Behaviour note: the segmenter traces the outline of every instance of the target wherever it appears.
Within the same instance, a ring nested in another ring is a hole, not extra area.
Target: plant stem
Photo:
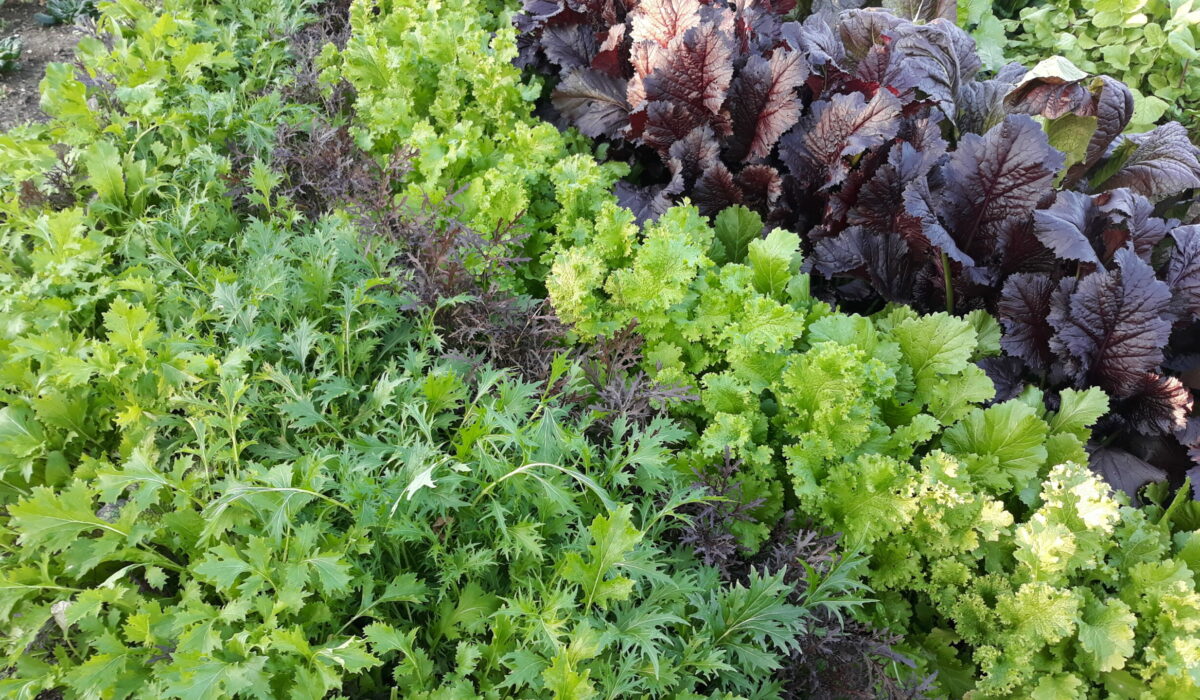
[[[945,290],[946,308],[947,313],[954,314],[954,296],[951,279],[950,262],[947,254],[942,251],[941,257]]]

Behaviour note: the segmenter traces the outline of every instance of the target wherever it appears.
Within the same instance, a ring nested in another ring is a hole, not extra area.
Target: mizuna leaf
[[[1134,395],[1147,373],[1161,364],[1171,325],[1164,317],[1171,299],[1168,287],[1155,278],[1153,270],[1131,250],[1123,249],[1115,255],[1117,269],[1096,271],[1077,282],[1067,279],[1056,293],[1049,319],[1056,332],[1050,342],[1053,350],[1063,359],[1076,382],[1091,381],[1120,398]]]
[[[35,487],[28,497],[8,507],[13,529],[19,533],[18,543],[29,548],[42,548],[51,552],[61,551],[85,535],[99,531],[111,533],[123,537],[128,534],[124,528],[100,518],[95,514],[91,494],[80,481],[60,492],[41,486]]]
[[[598,605],[603,608],[611,601],[619,601],[629,597],[634,581],[619,573],[621,565],[641,540],[642,533],[633,526],[631,520],[631,507],[624,504],[609,516],[597,516],[588,530],[592,541],[587,548],[588,556],[586,560],[577,553],[569,553],[564,560],[562,574],[565,579],[579,585],[586,606]]]

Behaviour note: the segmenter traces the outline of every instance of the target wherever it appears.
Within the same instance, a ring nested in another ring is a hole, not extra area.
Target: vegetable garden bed
[[[326,0],[100,1],[71,62],[48,64],[40,90],[48,122],[19,124],[0,138],[0,572],[0,696],[19,698],[1197,698],[1200,682],[1200,420],[1193,396],[1200,371],[1200,150],[1188,139],[1194,105],[1163,52],[1189,59],[1200,18],[1187,2],[1076,9],[1108,34],[1162,49],[1152,57],[1063,46],[1044,29],[1052,7],[892,3],[881,9],[779,0]],[[1138,40],[1125,30],[1167,16],[1160,29]]]

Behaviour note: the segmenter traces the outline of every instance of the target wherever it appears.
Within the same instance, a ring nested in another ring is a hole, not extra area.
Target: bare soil
[[[39,105],[40,98],[39,85],[44,75],[46,63],[68,61],[73,58],[73,49],[79,38],[77,31],[70,25],[43,26],[34,21],[34,14],[41,10],[41,3],[9,0],[0,7],[0,38],[18,33],[23,41],[21,61],[15,70],[0,74],[0,132],[30,121],[44,121],[46,117]]]

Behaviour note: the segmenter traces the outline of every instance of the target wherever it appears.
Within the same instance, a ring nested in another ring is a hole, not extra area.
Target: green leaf
[[[747,256],[749,243],[761,237],[763,225],[761,218],[757,213],[741,205],[737,205],[723,210],[716,216],[714,224],[715,236],[711,258],[719,264],[732,263],[741,263]]]
[[[1049,427],[1038,416],[1034,408],[1018,400],[1013,400],[984,409],[975,409],[963,420],[946,431],[942,439],[942,448],[953,455],[974,457],[970,462],[974,478],[996,490],[1019,490],[1026,484],[1036,478],[1047,457],[1045,444]]]
[[[20,533],[19,542],[33,551],[42,549],[54,552],[61,551],[85,535],[99,530],[124,537],[128,534],[123,528],[99,518],[93,510],[92,495],[83,484],[76,482],[60,493],[45,487],[34,487],[30,496],[9,507],[9,512],[13,528]]]
[[[786,293],[790,282],[800,268],[800,241],[797,235],[787,231],[776,229],[765,238],[752,241],[748,247],[747,263],[753,271],[752,280],[754,288],[759,292],[781,301],[786,299]]]
[[[579,585],[583,594],[586,609],[594,604],[604,608],[609,601],[628,599],[634,582],[626,576],[616,575],[621,565],[641,540],[643,534],[631,524],[632,506],[622,505],[608,517],[597,515],[588,531],[592,542],[587,548],[589,556],[586,561],[576,552],[569,553],[564,561],[562,574],[565,579]]]
[[[240,575],[251,571],[252,567],[242,559],[237,550],[227,544],[222,544],[210,549],[202,561],[192,568],[197,575],[212,582],[221,590],[229,592],[233,590],[234,583]]]
[[[1080,116],[1072,114],[1067,114],[1049,121],[1045,128],[1048,139],[1051,146],[1064,153],[1066,157],[1064,165],[1059,174],[1059,180],[1071,166],[1083,162],[1086,155],[1088,145],[1097,128],[1098,119],[1094,116]]]
[[[597,695],[595,688],[589,679],[590,671],[585,669],[581,674],[575,670],[566,652],[555,655],[550,666],[543,671],[542,676],[546,689],[551,692],[554,700],[589,700]]]
[[[122,209],[127,204],[125,182],[122,172],[123,159],[113,144],[107,141],[99,140],[92,144],[83,154],[83,161],[89,177],[88,182],[95,190],[100,200],[115,208]]]
[[[1105,672],[1124,668],[1127,659],[1133,656],[1135,633],[1138,621],[1127,604],[1118,599],[1111,599],[1106,602],[1095,600],[1089,602],[1084,611],[1078,634],[1081,646],[1089,655],[1097,670]]]
[[[1086,443],[1091,434],[1088,428],[1109,411],[1109,398],[1099,387],[1092,387],[1081,392],[1073,389],[1064,389],[1060,395],[1060,409],[1049,417],[1049,428],[1051,433],[1071,433]]]

